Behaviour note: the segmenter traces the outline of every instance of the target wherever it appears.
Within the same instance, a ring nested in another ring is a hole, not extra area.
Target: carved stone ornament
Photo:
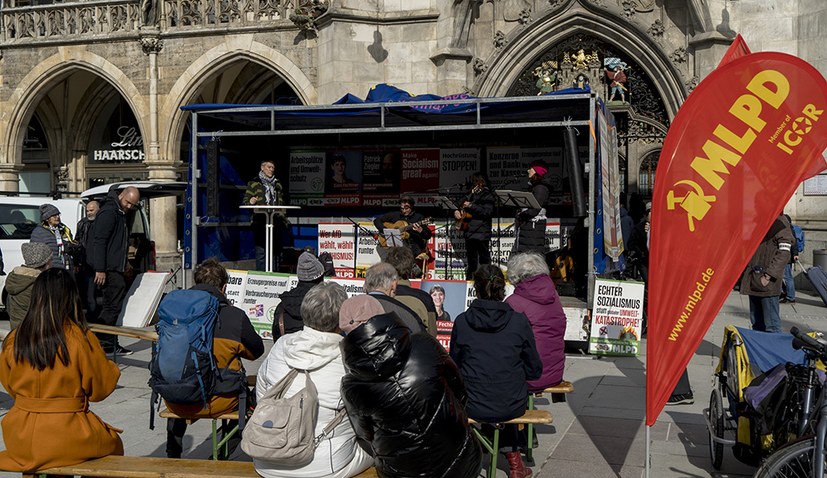
[[[652,23],[647,32],[650,36],[654,38],[659,38],[664,35],[665,29],[663,22],[659,18]]]
[[[700,78],[697,76],[693,76],[693,77],[685,81],[685,86],[686,84],[687,89],[690,93],[696,88],[700,81]]]
[[[487,71],[488,67],[484,60],[478,57],[473,58],[472,66],[475,74],[479,75]]]
[[[329,7],[328,0],[299,0],[295,9],[289,16],[289,19],[300,29],[304,31],[316,31],[316,19],[327,11]]]
[[[157,36],[141,36],[139,39],[142,49],[145,54],[156,53],[160,53],[163,47],[163,40]]]
[[[532,12],[531,8],[526,8],[521,11],[519,15],[519,22],[521,25],[525,25],[531,22],[532,21],[532,17],[531,16]]]
[[[621,2],[622,12],[625,17],[630,18],[635,14],[636,6],[636,2],[633,0],[622,0]]]
[[[678,47],[670,56],[670,60],[674,63],[682,63],[686,62],[688,53],[686,49],[682,47]]]
[[[567,2],[565,1],[567,0],[549,0],[549,4],[552,9],[562,5]]]
[[[495,47],[495,48],[500,49],[504,47],[507,43],[506,37],[504,33],[505,32],[503,32],[499,30],[495,33],[493,43]]]

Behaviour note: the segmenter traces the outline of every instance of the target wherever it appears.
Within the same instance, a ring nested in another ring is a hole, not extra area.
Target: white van
[[[143,206],[146,199],[183,194],[188,183],[180,182],[135,181],[103,185],[84,191],[79,198],[70,198],[54,199],[47,197],[0,196],[0,250],[3,254],[4,272],[7,274],[16,267],[23,264],[21,245],[25,242],[29,242],[32,231],[40,222],[39,206],[46,203],[53,204],[61,213],[61,221],[68,226],[74,237],[79,220],[85,215],[85,203],[92,199],[104,199],[111,188],[123,189],[130,186],[137,187],[141,192],[141,203],[127,217],[130,245],[130,263],[137,273],[155,269],[154,247],[149,230],[149,223]],[[4,288],[6,278],[4,274],[0,279],[0,292]]]

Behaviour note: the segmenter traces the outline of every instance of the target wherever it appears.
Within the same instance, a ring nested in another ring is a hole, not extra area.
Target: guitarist
[[[387,224],[393,224],[401,221],[408,224],[412,224],[425,221],[425,217],[414,210],[415,202],[413,198],[407,196],[403,196],[400,201],[400,210],[387,213],[375,219],[373,224],[377,227],[379,234],[383,235]],[[432,236],[431,230],[426,226],[416,224],[408,231],[402,234],[403,240],[413,253],[417,261],[422,261],[422,254],[428,255],[427,246],[427,242]]]
[[[466,280],[471,280],[474,273],[480,265],[491,264],[490,242],[492,231],[492,217],[494,206],[494,196],[488,187],[486,180],[480,171],[471,175],[470,182],[472,189],[461,204],[461,209],[454,211],[454,215],[458,222],[458,228],[464,233],[467,255],[467,261]]]

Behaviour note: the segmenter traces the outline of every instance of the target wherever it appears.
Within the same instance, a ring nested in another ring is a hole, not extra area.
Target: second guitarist
[[[375,219],[374,224],[378,230],[379,234],[384,235],[386,224],[393,224],[402,221],[408,224],[414,225],[410,230],[402,234],[402,238],[405,243],[412,251],[417,262],[422,260],[421,254],[428,254],[427,247],[427,241],[433,236],[429,227],[414,224],[418,223],[425,222],[425,217],[414,210],[415,202],[413,198],[405,196],[400,199],[400,210],[387,213]]]
[[[458,222],[458,228],[464,232],[467,256],[466,280],[471,280],[474,273],[480,265],[491,264],[491,253],[490,243],[492,231],[492,217],[495,199],[493,194],[488,187],[485,177],[479,172],[471,175],[470,180],[472,189],[461,205],[461,209],[453,212]]]

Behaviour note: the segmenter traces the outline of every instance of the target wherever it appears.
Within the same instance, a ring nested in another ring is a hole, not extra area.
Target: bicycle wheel
[[[717,470],[721,469],[723,458],[723,444],[713,440],[713,438],[724,439],[724,433],[725,419],[721,395],[719,390],[716,386],[711,392],[709,406],[709,420],[710,424],[709,439],[709,447],[710,455],[713,467]]]
[[[811,437],[793,443],[780,449],[769,457],[761,466],[754,476],[754,478],[811,478],[811,465],[815,443],[815,439]]]

